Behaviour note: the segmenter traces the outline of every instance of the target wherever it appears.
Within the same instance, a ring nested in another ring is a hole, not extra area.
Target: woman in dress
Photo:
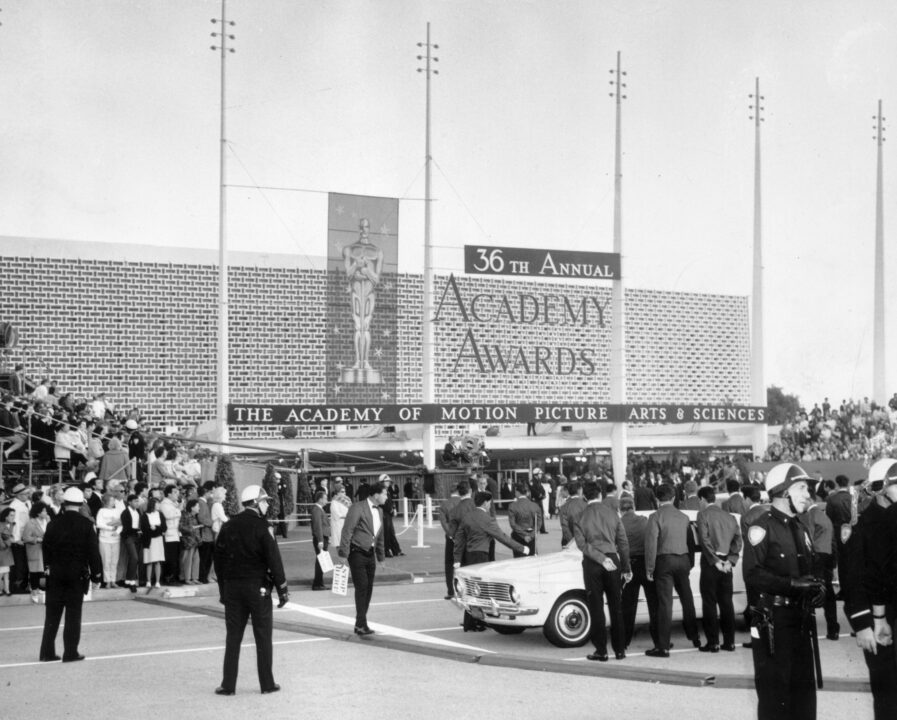
[[[28,568],[30,575],[31,599],[33,603],[39,603],[42,592],[40,588],[40,582],[44,575],[44,564],[42,546],[44,534],[50,518],[47,506],[41,502],[35,502],[29,511],[29,519],[22,532],[22,540],[25,546]]]
[[[155,496],[150,496],[147,502],[146,511],[141,515],[140,522],[142,532],[143,550],[143,562],[146,566],[146,586],[149,590],[152,586],[153,571],[155,573],[155,588],[161,588],[161,568],[165,558],[163,537],[166,530],[165,518],[157,508],[157,502]]]
[[[116,509],[116,497],[110,494],[105,496],[103,502],[103,507],[97,512],[96,523],[99,541],[99,548],[103,566],[103,579],[99,589],[107,589],[115,585],[120,554],[122,526],[121,511]]]
[[[334,488],[330,503],[331,529],[331,533],[330,548],[339,549],[342,530],[349,506],[353,503],[347,496],[345,487],[340,483],[334,483]]]

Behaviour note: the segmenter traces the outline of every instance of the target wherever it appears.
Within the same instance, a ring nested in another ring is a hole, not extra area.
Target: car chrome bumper
[[[476,617],[481,613],[484,617],[495,618],[507,617],[509,619],[535,615],[539,613],[539,608],[521,606],[516,604],[500,603],[493,600],[475,598],[467,596],[460,598],[456,596],[453,600],[455,604]]]

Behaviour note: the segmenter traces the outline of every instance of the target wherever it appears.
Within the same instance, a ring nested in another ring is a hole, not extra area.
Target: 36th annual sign
[[[465,272],[474,275],[504,275],[549,278],[589,278],[599,280],[612,280],[620,278],[621,267],[620,254],[555,250],[465,245]]]

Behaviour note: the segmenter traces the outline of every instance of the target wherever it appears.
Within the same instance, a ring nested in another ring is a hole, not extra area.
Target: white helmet
[[[803,481],[805,482],[811,479],[801,467],[793,463],[781,463],[774,466],[767,475],[765,481],[765,488],[770,497],[783,494],[789,487],[797,482]]]
[[[253,484],[246,487],[241,494],[241,503],[245,505],[270,498],[261,486]]]
[[[80,505],[84,503],[84,493],[78,488],[73,486],[66,489],[63,494],[63,503],[66,504]]]
[[[870,483],[879,483],[874,488],[878,491],[883,486],[897,481],[897,460],[890,458],[877,460],[870,468],[868,474],[868,479]]]

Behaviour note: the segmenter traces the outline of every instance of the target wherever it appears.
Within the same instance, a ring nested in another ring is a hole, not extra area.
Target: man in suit
[[[515,494],[515,483],[510,475],[504,475],[500,487],[500,497],[502,508],[506,508],[514,500]]]
[[[465,514],[454,536],[454,567],[458,569],[462,564],[469,565],[489,562],[489,542],[497,541],[524,555],[529,555],[529,548],[508,537],[499,527],[495,518],[490,515],[492,496],[488,491],[478,491],[474,498],[475,509]],[[463,625],[465,632],[486,630],[482,622],[477,622],[469,613],[465,612]]]
[[[697,492],[702,507],[697,516],[698,539],[701,553],[700,572],[700,587],[702,599],[702,620],[707,642],[699,651],[715,653],[720,649],[719,636],[722,629],[723,642],[722,650],[734,651],[735,622],[733,600],[733,569],[737,562],[743,543],[739,524],[733,516],[715,503],[715,493],[712,487],[704,486]]]
[[[640,477],[634,492],[635,508],[638,512],[645,510],[649,511],[657,508],[657,501],[654,490],[649,484],[645,477]]]
[[[559,513],[559,517],[562,534],[561,542],[562,548],[574,541],[573,526],[585,509],[587,504],[583,496],[582,485],[578,480],[570,480],[567,484],[567,488],[569,496],[565,503],[561,507]]]
[[[93,522],[81,514],[80,509],[84,502],[83,492],[75,487],[69,487],[62,496],[64,511],[47,526],[42,545],[44,563],[47,569],[47,585],[45,619],[39,658],[42,662],[59,660],[55,650],[56,637],[63,612],[66,616],[63,637],[64,648],[62,662],[82,661],[85,657],[78,652],[80,639],[83,598],[92,580],[99,582],[102,576],[102,564],[97,536]]]
[[[234,695],[236,686],[240,649],[247,621],[251,618],[257,658],[257,671],[262,694],[277,692],[281,687],[274,681],[272,669],[273,658],[272,637],[273,627],[271,591],[275,588],[279,598],[278,608],[283,607],[289,600],[288,588],[278,547],[266,519],[269,497],[259,485],[249,485],[241,492],[241,500],[244,510],[223,525],[214,544],[214,561],[221,603],[225,606],[226,643],[221,684],[214,692],[219,695]]]
[[[696,648],[701,646],[693,597],[689,582],[689,575],[693,562],[694,540],[688,516],[674,507],[675,488],[668,484],[660,484],[655,493],[661,506],[649,518],[645,539],[646,576],[651,581],[655,581],[658,600],[658,646],[646,651],[647,656],[662,658],[669,658],[670,638],[672,621],[673,589],[677,592],[682,608],[685,633]]]
[[[447,593],[444,599],[449,600],[454,596],[453,576],[454,572],[454,553],[453,532],[451,528],[451,513],[460,501],[462,488],[469,494],[469,482],[459,482],[448,498],[440,502],[439,511],[439,520],[445,535],[444,560],[444,568]]]
[[[311,590],[319,591],[325,589],[323,578],[323,571],[317,558],[318,554],[328,549],[328,539],[330,535],[330,521],[329,514],[324,511],[324,505],[327,498],[326,490],[320,489],[314,493],[314,503],[311,508],[311,524],[313,545],[315,556],[314,576]]]
[[[584,583],[591,619],[590,639],[595,649],[586,659],[604,662],[608,660],[607,647],[607,631],[604,608],[605,595],[611,620],[611,643],[617,660],[625,659],[625,646],[622,607],[622,583],[631,580],[628,538],[619,517],[611,507],[601,501],[601,493],[597,482],[589,481],[584,484],[584,495],[587,502],[587,507],[573,526],[574,538],[583,555],[582,563]]]
[[[529,550],[529,555],[536,555],[535,533],[537,528],[541,526],[542,516],[542,508],[527,498],[528,490],[527,484],[522,482],[517,484],[515,489],[516,499],[508,507],[508,518],[511,530],[511,538],[521,545],[525,545]],[[514,550],[514,557],[521,557],[524,553]]]
[[[207,481],[202,485],[202,489],[198,504],[197,522],[202,526],[200,530],[199,561],[199,582],[204,584],[209,582],[209,573],[211,569],[214,549],[214,534],[212,528],[212,518],[211,513],[212,495],[215,485],[214,481]]]
[[[377,561],[382,562],[385,556],[384,535],[384,521],[381,507],[388,501],[388,488],[386,483],[378,482],[372,486],[366,499],[356,502],[350,507],[344,522],[338,554],[340,558],[347,558],[355,591],[356,620],[354,629],[355,633],[362,636],[375,633],[367,624],[367,613],[372,595]]]
[[[538,466],[533,470],[530,485],[530,496],[533,502],[542,507],[546,494],[542,483],[543,479],[543,471]],[[540,525],[539,532],[543,534],[547,534],[544,524],[544,514]]]
[[[624,497],[620,499],[621,520],[629,542],[630,564],[632,579],[622,587],[622,606],[625,648],[630,645],[634,632],[640,589],[644,589],[645,597],[649,615],[649,631],[655,647],[658,645],[656,619],[657,615],[657,597],[655,584],[647,579],[645,563],[645,534],[648,518],[635,512],[633,498]]]

